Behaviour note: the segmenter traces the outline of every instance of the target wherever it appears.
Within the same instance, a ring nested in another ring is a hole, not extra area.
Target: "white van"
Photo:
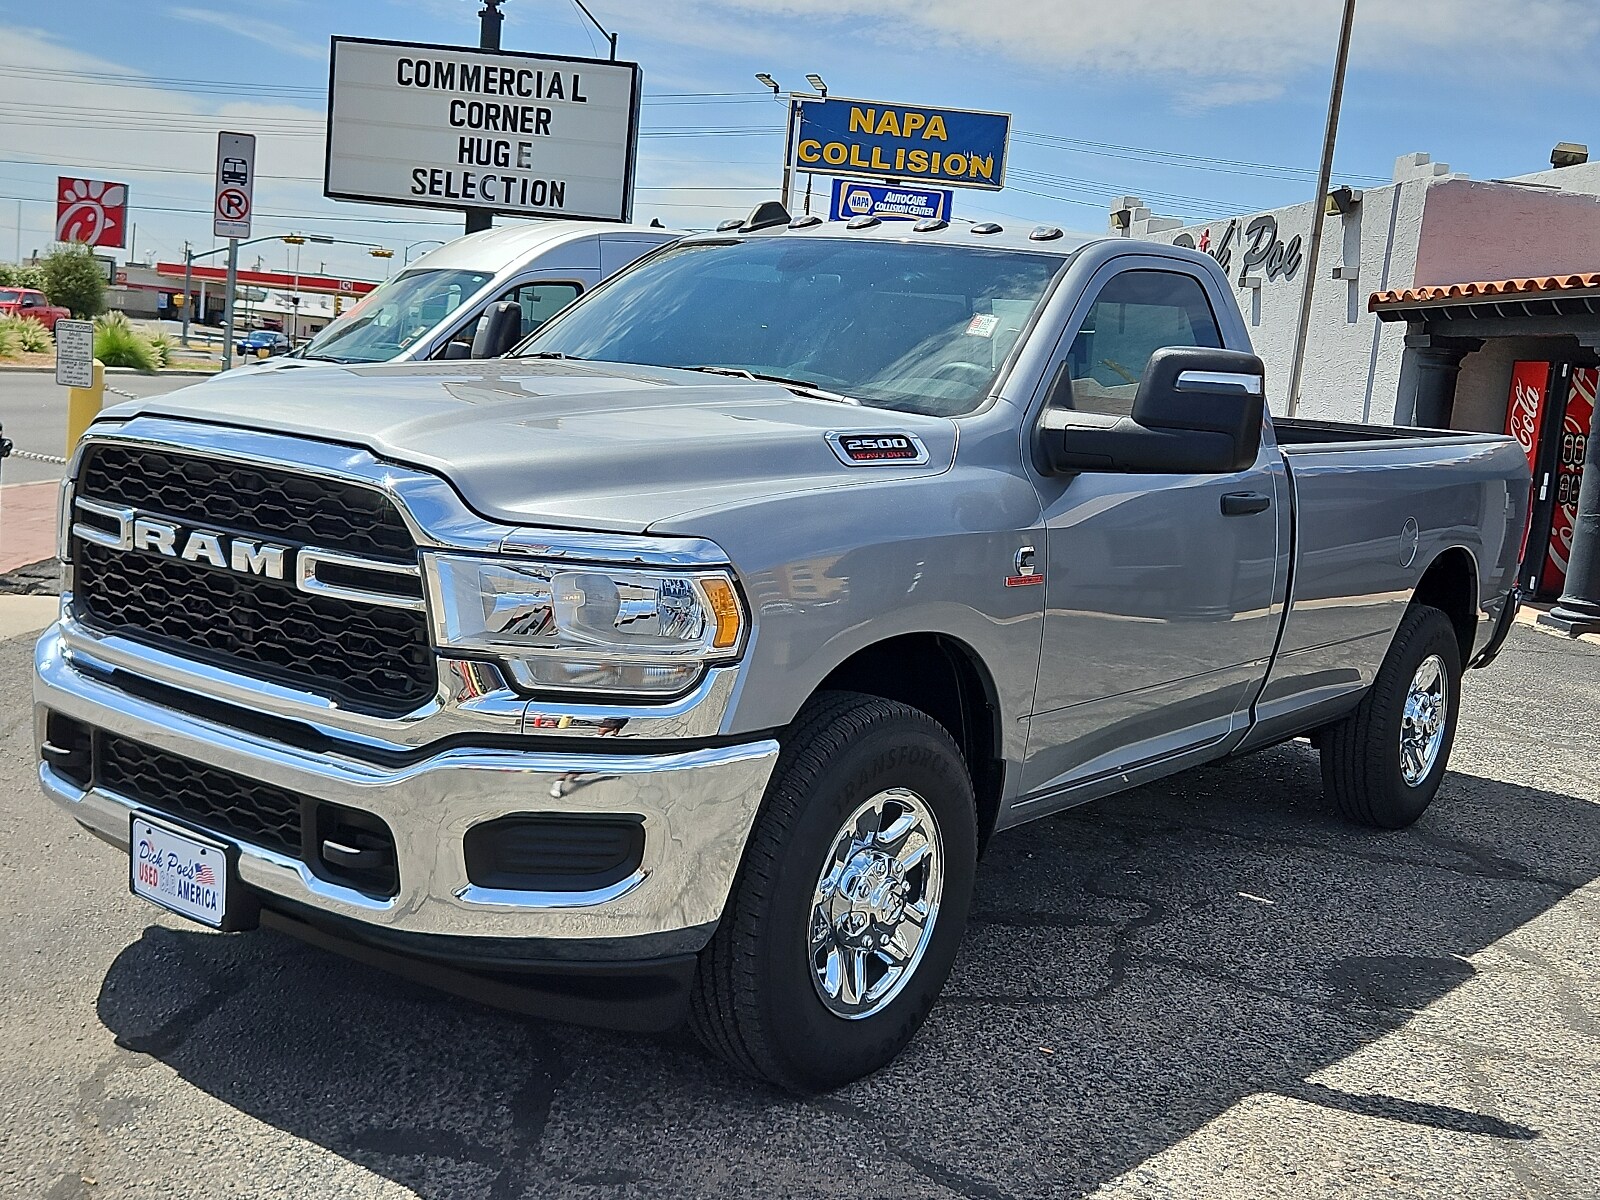
[[[521,309],[524,337],[583,292],[655,248],[684,236],[664,228],[571,221],[543,221],[504,226],[460,237],[420,257],[338,317],[293,354],[263,361],[255,370],[280,369],[319,362],[368,363],[468,357],[479,320],[493,303],[516,302]]]

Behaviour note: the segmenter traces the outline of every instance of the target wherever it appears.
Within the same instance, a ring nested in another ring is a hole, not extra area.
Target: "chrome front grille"
[[[203,530],[220,538],[286,546],[281,579],[235,569],[201,555],[189,558],[129,536],[130,518],[110,520],[80,508],[71,547],[75,614],[89,627],[237,673],[326,697],[353,711],[391,718],[413,711],[436,695],[438,678],[417,574],[417,547],[399,511],[383,492],[359,484],[157,448],[96,442],[85,450],[75,497],[98,506]]]

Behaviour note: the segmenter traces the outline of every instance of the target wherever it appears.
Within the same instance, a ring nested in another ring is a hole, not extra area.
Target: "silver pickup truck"
[[[980,853],[997,832],[1207,761],[1309,735],[1336,806],[1354,822],[1393,830],[1419,819],[1446,771],[1464,668],[1492,660],[1514,613],[1513,575],[1530,499],[1526,460],[1510,438],[1270,419],[1262,368],[1218,266],[1200,253],[1121,239],[1074,242],[1055,229],[878,225],[870,219],[729,228],[650,255],[565,310],[504,361],[323,368],[221,380],[109,410],[89,429],[63,488],[62,613],[36,651],[36,714],[43,789],[78,822],[122,850],[132,892],[222,931],[269,925],[472,995],[572,1019],[648,1031],[684,1020],[735,1066],[793,1090],[824,1089],[879,1068],[907,1045],[936,1000],[960,945]]]

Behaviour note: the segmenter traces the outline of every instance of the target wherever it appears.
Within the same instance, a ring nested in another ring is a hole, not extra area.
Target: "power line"
[[[1190,154],[1182,152],[1080,139],[1028,130],[1016,130],[1013,135],[1025,142],[1055,149],[1118,159],[1148,160],[1154,158],[1171,161],[1162,165],[1182,166],[1224,174],[1247,175],[1270,178],[1315,178],[1316,172],[1309,168]],[[1390,182],[1380,176],[1349,173],[1343,176],[1359,182],[1379,184]]]
[[[317,213],[289,213],[257,211],[254,216],[266,219],[305,221],[347,222],[368,224],[448,226],[453,228],[459,226],[459,220],[451,221],[373,217],[328,215]],[[184,207],[139,205],[138,211],[189,214],[212,215],[212,210],[206,207],[190,208]],[[55,204],[55,199],[12,195],[0,195],[0,200],[39,204]]]

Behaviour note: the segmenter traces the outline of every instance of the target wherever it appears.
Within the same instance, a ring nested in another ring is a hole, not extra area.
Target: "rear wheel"
[[[1357,709],[1342,721],[1322,731],[1321,756],[1324,787],[1346,818],[1383,829],[1399,829],[1416,822],[1431,802],[1443,778],[1452,745],[1460,702],[1461,658],[1456,632],[1447,615],[1427,605],[1409,607],[1373,684]]]
[[[830,693],[803,711],[785,745],[719,929],[702,957],[691,1014],[692,1027],[705,1045],[745,1072],[794,1091],[824,1091],[870,1073],[893,1059],[919,1029],[948,976],[964,930],[976,862],[976,826],[972,787],[965,762],[947,731],[930,717],[903,704],[851,693]]]

